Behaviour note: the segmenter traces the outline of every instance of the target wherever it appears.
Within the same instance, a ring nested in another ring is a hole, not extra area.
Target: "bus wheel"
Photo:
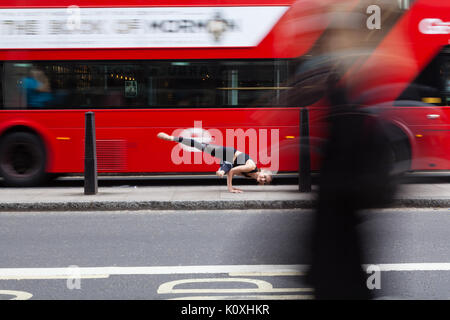
[[[411,166],[411,151],[409,146],[409,142],[405,138],[391,143],[391,146],[392,168],[391,174],[398,177],[403,175],[405,173],[410,170]]]
[[[44,181],[46,177],[46,154],[44,146],[40,138],[34,134],[26,132],[16,132],[7,135],[0,140],[0,174],[4,179],[7,185],[21,187],[38,185]]]

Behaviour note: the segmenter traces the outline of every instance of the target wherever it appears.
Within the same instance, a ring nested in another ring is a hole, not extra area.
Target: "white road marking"
[[[300,270],[306,270],[307,266],[303,265],[208,265],[204,266],[164,266],[142,267],[83,267],[77,268],[77,273],[80,277],[87,276],[93,277],[97,276],[102,277],[116,275],[158,275],[181,274],[210,274],[249,273],[276,273],[297,272]],[[49,279],[62,278],[73,278],[73,270],[70,268],[0,268],[0,279],[24,279],[32,277],[37,277]]]
[[[238,278],[202,278],[198,279],[184,279],[165,282],[158,287],[157,294],[198,294],[185,297],[172,298],[168,300],[184,300],[188,299],[201,300],[208,300],[243,299],[241,300],[252,299],[279,300],[292,300],[313,299],[314,295],[298,295],[299,292],[309,293],[314,292],[314,288],[273,288],[273,285],[267,281],[258,279]],[[197,284],[199,283],[218,284],[220,287],[220,283],[240,283],[246,285],[246,288],[191,288],[179,289],[174,287],[187,284]],[[234,295],[223,296],[213,295],[219,293],[233,294]],[[212,295],[204,295],[206,294],[214,294]],[[296,294],[289,294],[291,293],[298,293]]]
[[[205,265],[203,266],[166,266],[132,267],[81,267],[77,270],[77,274],[81,277],[97,277],[102,278],[114,275],[159,275],[182,274],[253,274],[266,275],[296,273],[302,273],[308,271],[309,265]],[[31,278],[50,279],[73,278],[73,270],[70,268],[0,268],[0,279],[27,279]],[[400,263],[398,264],[375,264],[383,271],[450,271],[450,263]],[[364,265],[365,268],[370,265]]]
[[[0,290],[0,295],[9,295],[13,296],[13,298],[9,300],[26,300],[30,299],[33,295],[30,293],[23,291],[4,290]]]
[[[67,279],[101,279],[108,278],[111,276],[106,274],[87,275],[89,274],[78,276],[80,277],[74,277],[74,275],[28,275],[12,274],[10,275],[0,275],[0,280],[46,280]]]
[[[272,284],[266,281],[256,279],[234,278],[202,278],[200,279],[185,279],[166,282],[160,285],[157,291],[158,294],[201,293],[252,293],[293,292],[310,292],[315,291],[311,288],[273,288]],[[231,283],[229,282],[250,284],[256,286],[256,288],[252,286],[251,288],[209,288],[199,289],[195,288],[183,289],[175,289],[174,287],[178,285],[196,283]]]
[[[240,277],[251,276],[256,277],[261,276],[266,277],[285,276],[303,276],[307,274],[306,272],[294,271],[296,272],[276,272],[278,273],[272,272],[274,273],[266,272],[248,272],[244,273],[234,272],[229,273],[229,276]]]
[[[190,296],[177,298],[167,299],[170,300],[234,300],[238,299],[247,300],[309,300],[314,299],[314,295],[238,295],[240,296],[233,295],[228,296]]]
[[[372,264],[379,267],[381,271],[387,272],[392,271],[450,271],[450,263],[401,263],[397,264]],[[363,265],[363,268],[365,269],[370,265]]]

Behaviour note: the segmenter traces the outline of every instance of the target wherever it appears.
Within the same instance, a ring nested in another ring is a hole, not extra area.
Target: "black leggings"
[[[175,142],[178,142],[190,147],[193,147],[203,152],[205,152],[222,161],[220,162],[225,162],[233,163],[234,157],[236,150],[235,148],[219,146],[213,144],[201,143],[195,140],[190,138],[180,137],[175,136],[174,139]]]

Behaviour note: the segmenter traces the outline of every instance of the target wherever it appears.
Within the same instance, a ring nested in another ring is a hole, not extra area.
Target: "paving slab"
[[[0,188],[0,211],[44,211],[101,210],[182,210],[247,209],[276,209],[313,208],[317,198],[317,186],[314,185],[311,193],[299,193],[297,185],[246,186],[240,186],[244,193],[233,194],[228,192],[225,186],[216,185],[208,186],[135,186],[125,185],[123,186],[99,187],[97,195],[84,195],[83,187],[2,188]],[[402,184],[391,207],[450,208],[450,183],[437,183],[435,184]]]

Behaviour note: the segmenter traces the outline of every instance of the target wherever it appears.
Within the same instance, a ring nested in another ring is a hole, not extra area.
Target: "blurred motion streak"
[[[396,121],[389,109],[414,79],[448,42],[449,36],[445,29],[441,28],[441,34],[425,40],[419,24],[422,19],[440,14],[448,20],[450,5],[437,1],[415,1],[411,10],[404,12],[395,1],[354,1],[341,1],[317,1],[311,16],[291,21],[290,30],[295,33],[295,38],[302,38],[303,29],[307,38],[310,30],[315,30],[320,22],[327,21],[328,27],[309,52],[310,59],[298,68],[290,89],[283,98],[302,106],[327,106],[324,117],[327,136],[321,161],[318,199],[312,237],[311,256],[312,261],[308,279],[315,290],[317,299],[371,299],[373,294],[366,284],[367,274],[361,268],[364,260],[357,228],[359,222],[358,213],[361,209],[377,208],[389,205],[395,192],[397,176],[408,169],[407,158],[396,157],[395,152],[403,137],[392,123]],[[369,28],[365,9],[371,7],[380,8],[379,28]],[[427,119],[438,119],[439,115],[427,115]],[[310,3],[306,1],[298,1],[297,5]],[[312,24],[305,28],[305,20]],[[441,99],[431,100],[440,103]]]

